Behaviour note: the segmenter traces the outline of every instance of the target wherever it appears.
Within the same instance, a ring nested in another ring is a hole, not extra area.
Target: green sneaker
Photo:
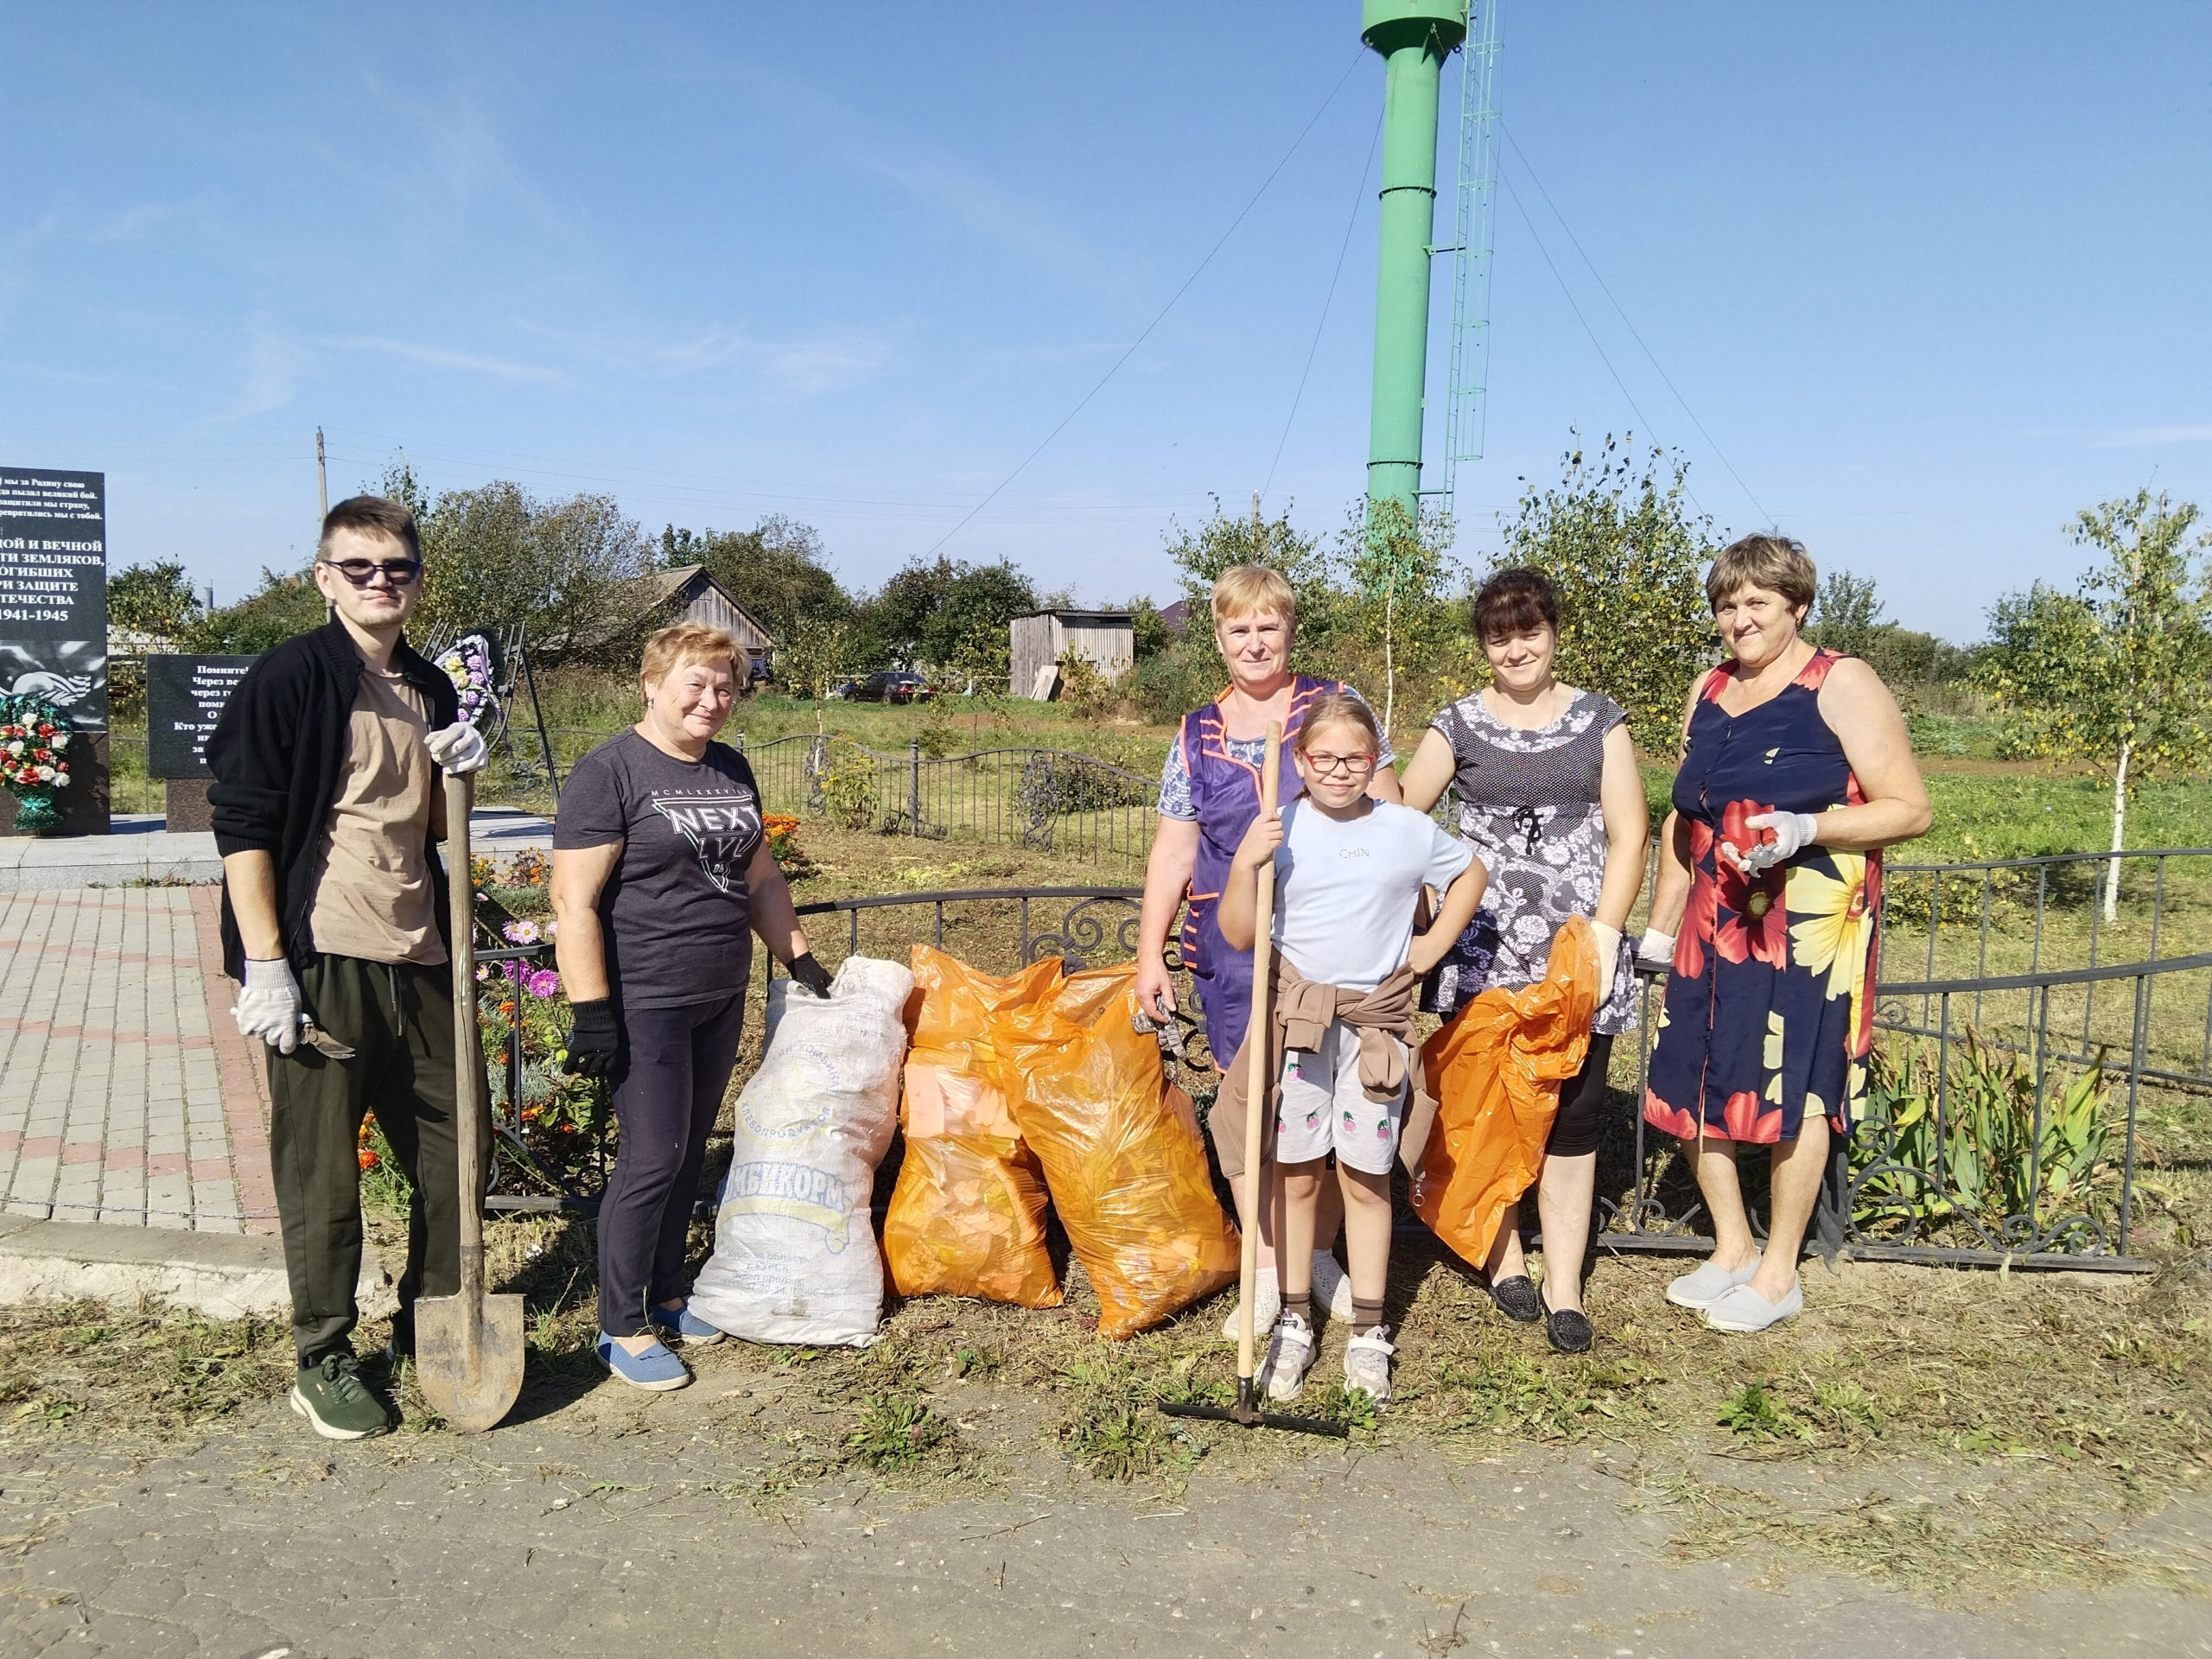
[[[296,1383],[289,1396],[293,1410],[306,1418],[319,1436],[337,1440],[352,1440],[383,1433],[392,1427],[385,1406],[359,1380],[356,1358],[349,1353],[333,1353],[314,1364],[299,1368]]]

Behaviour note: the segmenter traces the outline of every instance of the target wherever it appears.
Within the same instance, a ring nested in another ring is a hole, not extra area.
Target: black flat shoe
[[[1536,1288],[1526,1274],[1491,1282],[1487,1287],[1494,1303],[1505,1316],[1515,1322],[1525,1324],[1535,1323],[1544,1319],[1544,1311]]]
[[[1560,1353],[1578,1354],[1590,1352],[1594,1342],[1594,1328],[1586,1314],[1578,1310],[1553,1310],[1546,1299],[1542,1304],[1548,1337],[1553,1348]]]

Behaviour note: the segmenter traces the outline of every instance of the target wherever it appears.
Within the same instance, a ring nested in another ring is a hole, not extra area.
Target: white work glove
[[[1636,959],[1638,966],[1663,973],[1670,971],[1675,944],[1675,936],[1647,927],[1637,948]]]
[[[488,758],[488,744],[480,731],[470,722],[463,721],[427,734],[427,747],[434,761],[449,775],[461,775],[474,772],[485,765]]]
[[[1746,874],[1755,874],[1789,859],[1818,839],[1819,823],[1815,814],[1775,812],[1753,815],[1744,820],[1747,829],[1772,829],[1777,837],[1772,843],[1761,842],[1742,852],[1740,864]]]
[[[282,1054],[289,1055],[299,1043],[302,1001],[298,985],[287,959],[247,960],[245,977],[232,1012],[242,1036],[260,1039]]]
[[[1616,982],[1620,946],[1623,937],[1621,931],[1592,918],[1590,925],[1598,951],[1598,988],[1596,1003],[1600,1010],[1610,1001]]]

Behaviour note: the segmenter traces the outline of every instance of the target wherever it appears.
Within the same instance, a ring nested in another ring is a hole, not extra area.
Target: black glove
[[[831,988],[831,976],[809,950],[789,963],[789,972],[791,979],[819,997],[830,997]]]
[[[570,1073],[594,1078],[610,1076],[616,1065],[620,1033],[610,998],[597,999],[572,1004],[573,1023],[567,1044],[565,1067]]]

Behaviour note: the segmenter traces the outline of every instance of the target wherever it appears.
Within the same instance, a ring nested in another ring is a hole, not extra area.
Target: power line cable
[[[1683,397],[1608,286],[1529,162],[1527,156],[1500,118],[1499,125],[1523,169],[1529,173],[1531,180],[1604,294],[1638,346],[1698,431],[1762,518],[1770,524],[1773,520]]]
[[[1501,167],[1498,175],[1573,313],[1582,325],[1590,341],[1647,435],[1657,442],[1657,435],[1611,361],[1573,296],[1515,188],[1509,174]],[[1685,482],[1684,488],[1694,508],[1703,516],[1706,511]]]
[[[1318,351],[1349,247],[1366,194],[1367,181],[1371,172],[1382,129],[1382,120],[1378,118],[1370,148],[1356,187],[1352,207],[1327,293],[1286,423],[1260,495],[1264,499],[1268,493],[1289,436]]]
[[[1269,174],[1194,270],[1127,349],[1069,412],[975,507],[922,556],[925,560],[936,554],[1022,473],[1087,406],[1140,348],[1224,247],[1299,149],[1368,53],[1363,42],[1340,79]]]

